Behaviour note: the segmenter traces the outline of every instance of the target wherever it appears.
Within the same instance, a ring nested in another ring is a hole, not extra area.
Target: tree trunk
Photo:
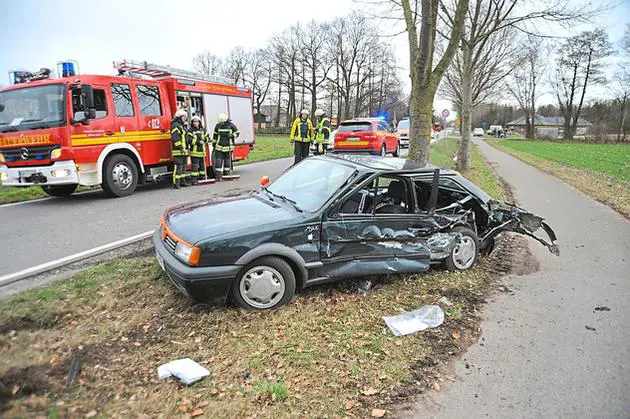
[[[418,133],[418,135],[411,136],[410,147],[408,158],[425,164],[428,163],[432,121],[432,115],[433,111],[432,107],[433,101],[434,91],[426,87],[422,87],[415,90],[417,94],[410,96],[410,118],[411,122],[410,129],[410,133]]]
[[[470,169],[471,163],[472,124],[472,112],[473,108],[472,89],[473,77],[472,50],[464,41],[462,44],[462,84],[461,88],[462,98],[462,108],[461,119],[462,135],[457,158],[457,168],[461,171],[466,171]]]

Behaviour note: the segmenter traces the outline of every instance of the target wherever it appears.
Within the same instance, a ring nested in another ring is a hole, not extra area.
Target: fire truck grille
[[[165,246],[172,252],[175,253],[176,243],[170,236],[166,235],[164,242]]]
[[[57,145],[44,145],[42,146],[32,146],[13,148],[3,149],[2,153],[7,162],[17,162],[39,160],[46,160],[50,159],[52,150],[60,147]]]

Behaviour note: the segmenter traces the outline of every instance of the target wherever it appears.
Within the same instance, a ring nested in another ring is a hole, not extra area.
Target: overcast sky
[[[231,0],[225,1],[209,0],[109,0],[105,1],[33,0],[0,0],[0,37],[2,44],[0,55],[0,85],[8,84],[8,71],[15,69],[37,70],[42,67],[55,68],[56,62],[63,59],[76,59],[82,73],[113,74],[112,61],[125,58],[171,65],[175,67],[190,68],[195,54],[208,49],[219,56],[226,55],[234,46],[264,47],[271,35],[299,21],[324,20],[347,14],[353,9],[364,9],[369,6],[349,0],[326,0],[308,1],[286,0]],[[630,0],[617,0],[612,8],[597,19],[595,25],[607,29],[613,43],[621,39],[626,23],[630,23]],[[406,82],[408,62],[405,37],[401,36],[390,41],[399,58],[399,64],[406,68],[400,72]],[[591,28],[583,26],[572,29],[571,33]],[[380,23],[391,28],[391,20]]]

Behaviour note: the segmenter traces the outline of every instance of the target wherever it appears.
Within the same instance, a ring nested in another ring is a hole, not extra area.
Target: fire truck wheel
[[[131,195],[135,190],[138,183],[138,169],[135,163],[129,156],[122,154],[115,154],[107,158],[104,167],[102,188],[109,197],[121,197]]]
[[[54,197],[61,197],[70,195],[77,189],[78,185],[74,184],[75,185],[52,185],[42,186],[43,191],[47,194]]]

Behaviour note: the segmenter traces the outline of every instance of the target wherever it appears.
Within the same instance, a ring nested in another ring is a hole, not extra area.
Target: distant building
[[[536,115],[535,119],[536,137],[552,139],[562,138],[564,134],[564,118],[558,117],[544,117]],[[524,117],[508,122],[506,125],[508,129],[512,129],[523,134],[526,134],[526,127],[525,118]],[[579,118],[577,123],[575,135],[585,135],[589,133],[592,124],[582,118]]]

